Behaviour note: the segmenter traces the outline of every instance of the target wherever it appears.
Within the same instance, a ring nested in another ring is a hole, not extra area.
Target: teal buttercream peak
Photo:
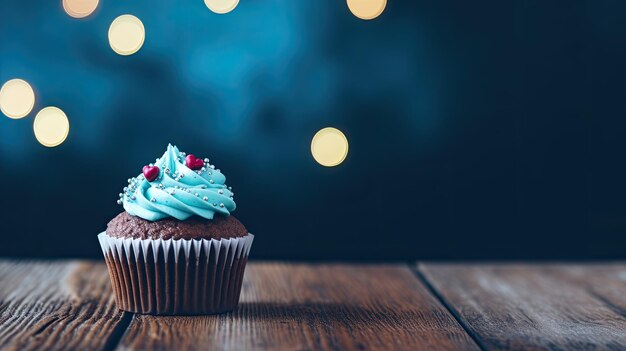
[[[119,201],[129,214],[151,221],[155,221],[169,217],[184,220],[192,216],[199,216],[208,219],[213,219],[216,214],[228,216],[236,207],[231,190],[225,184],[225,176],[205,159],[198,161],[202,165],[200,169],[191,169],[186,164],[187,154],[179,151],[177,147],[169,144],[164,154],[153,163],[146,166],[149,168],[158,167],[158,175],[150,181],[144,174],[149,177],[155,173],[155,169],[150,173],[143,173],[128,180],[129,184],[124,190]]]

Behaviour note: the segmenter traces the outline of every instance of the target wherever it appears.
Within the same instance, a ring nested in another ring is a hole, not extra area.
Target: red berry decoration
[[[192,154],[188,154],[185,159],[185,163],[187,167],[193,170],[197,170],[201,169],[204,165],[204,161],[201,159],[197,158]]]
[[[159,175],[159,168],[156,166],[151,166],[145,165],[142,170],[144,177],[150,182],[154,181]]]

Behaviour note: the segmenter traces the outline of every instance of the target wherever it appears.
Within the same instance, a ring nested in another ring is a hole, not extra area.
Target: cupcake
[[[167,315],[214,314],[232,310],[237,306],[241,289],[245,266],[254,236],[230,213],[236,208],[231,188],[225,186],[225,176],[205,159],[181,152],[174,146],[168,145],[167,151],[155,163],[144,166],[141,174],[129,180],[118,201],[125,210],[110,221],[105,232],[98,235],[119,308],[133,313]]]

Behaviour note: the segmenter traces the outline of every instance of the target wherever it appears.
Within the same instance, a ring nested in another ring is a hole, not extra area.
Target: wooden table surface
[[[255,262],[248,264],[239,308],[232,313],[210,316],[158,317],[132,314],[119,311],[116,307],[105,265],[101,262],[81,261],[22,261],[0,260],[0,349],[13,350],[291,350],[549,350],[626,350],[626,263],[588,264],[443,264],[439,263],[366,265],[352,264],[297,264]]]

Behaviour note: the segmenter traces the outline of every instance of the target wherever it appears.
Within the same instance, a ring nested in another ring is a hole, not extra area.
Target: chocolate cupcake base
[[[217,240],[213,239],[188,240],[182,239],[139,239],[110,237],[104,232],[98,235],[105,258],[117,303],[120,309],[135,313],[161,315],[182,315],[215,314],[233,310],[238,305],[245,267],[254,236],[250,234],[243,237]]]

